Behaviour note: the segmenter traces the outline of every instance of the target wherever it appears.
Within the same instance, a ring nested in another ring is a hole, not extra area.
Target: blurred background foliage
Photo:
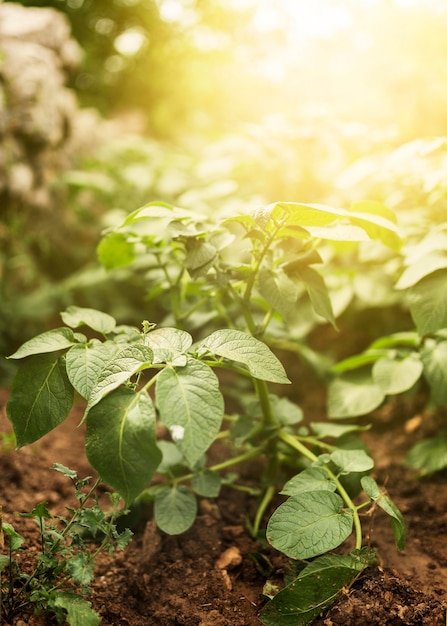
[[[136,270],[107,273],[95,262],[95,249],[103,230],[120,222],[123,216],[148,201],[161,200],[217,216],[280,200],[316,202],[347,206],[353,201],[368,199],[383,202],[396,211],[401,227],[414,240],[422,239],[429,225],[445,221],[447,134],[447,8],[442,0],[312,0],[162,0],[25,0],[13,3],[31,7],[50,7],[64,13],[83,52],[81,64],[71,71],[68,83],[83,108],[97,110],[101,141],[95,140],[50,182],[59,207],[40,215],[39,228],[35,229],[35,214],[21,203],[2,211],[2,233],[8,245],[2,273],[0,352],[6,355],[31,336],[58,323],[58,312],[71,303],[108,310],[123,322],[150,317],[143,278]],[[325,277],[339,303],[340,327],[370,328],[370,335],[412,327],[406,306],[392,292],[404,259],[388,252],[363,250],[329,251]]]

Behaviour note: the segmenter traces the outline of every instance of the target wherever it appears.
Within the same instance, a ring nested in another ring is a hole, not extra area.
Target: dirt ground
[[[125,551],[100,557],[93,586],[92,605],[102,618],[101,626],[259,626],[259,613],[263,605],[262,590],[266,577],[254,555],[261,552],[269,559],[273,575],[279,577],[287,568],[287,561],[275,551],[264,548],[251,539],[245,529],[245,519],[254,506],[249,497],[239,492],[224,490],[218,500],[201,499],[199,518],[189,531],[178,537],[167,536],[155,529],[148,510],[136,525],[134,539]],[[430,417],[418,414],[417,403],[399,400],[379,411],[370,422],[375,426],[364,435],[376,463],[374,475],[379,483],[387,486],[390,495],[403,513],[408,527],[408,545],[404,553],[397,554],[388,517],[380,511],[375,514],[371,542],[380,560],[380,566],[366,571],[327,612],[313,623],[319,626],[358,626],[374,624],[444,626],[446,622],[447,588],[447,473],[420,480],[403,467],[401,460],[411,443],[425,432],[430,432],[445,415]],[[15,511],[28,512],[41,501],[47,501],[51,512],[61,514],[75,502],[70,482],[59,473],[49,469],[55,461],[77,470],[79,476],[94,475],[84,455],[84,432],[77,427],[83,407],[77,406],[63,424],[36,444],[17,451],[0,451],[0,502],[5,520],[13,523],[17,530],[26,536],[25,550],[32,550],[38,538],[33,522],[13,515]],[[323,411],[324,402],[315,386],[311,395],[300,399],[305,412],[311,412],[313,420],[323,419],[315,413]],[[221,569],[215,563],[229,548],[242,556],[240,564]],[[0,393],[0,433],[10,429],[5,412],[8,393],[4,388]],[[54,624],[50,619],[22,616],[14,622],[14,626]]]

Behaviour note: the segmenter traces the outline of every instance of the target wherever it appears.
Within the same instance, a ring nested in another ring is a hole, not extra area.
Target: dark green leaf
[[[364,566],[362,562],[351,556],[337,555],[326,555],[316,559],[301,571],[299,576],[276,595],[263,609],[260,616],[261,622],[266,626],[303,626],[311,623],[321,612],[332,604],[345,587],[352,583]]]
[[[18,447],[34,442],[52,430],[66,418],[73,404],[74,393],[66,372],[65,359],[50,352],[49,354],[36,355],[21,363],[14,379],[7,408],[7,412],[13,425]]]
[[[343,500],[336,494],[326,490],[322,491],[305,492],[292,496],[274,512],[268,523],[267,532],[267,539],[276,549],[295,559],[304,559],[314,557],[337,547],[349,536],[352,530],[353,520],[352,514],[348,511],[343,511]]]
[[[408,465],[415,469],[420,470],[423,475],[431,474],[447,468],[447,432],[442,431],[434,437],[428,438],[417,443],[412,447],[405,460]]]
[[[86,449],[88,458],[103,480],[115,488],[127,503],[132,502],[149,483],[161,460],[161,453],[156,445],[155,430],[155,410],[151,400],[145,392],[137,393],[127,388],[121,388],[112,392],[89,411],[87,418]]]
[[[431,391],[431,400],[438,406],[444,406],[447,402],[447,341],[436,341],[432,339],[427,339],[421,351],[421,357],[423,365],[424,376],[430,385]]]

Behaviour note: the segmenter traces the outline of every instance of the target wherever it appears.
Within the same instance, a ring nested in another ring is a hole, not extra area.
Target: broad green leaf
[[[338,495],[329,491],[319,491],[307,492],[292,496],[277,508],[268,522],[267,531],[267,538],[273,547],[294,559],[304,559],[311,558],[338,547],[352,532],[353,518],[351,512],[343,510],[343,501]]]
[[[104,334],[108,334],[114,331],[116,324],[115,319],[109,314],[90,308],[83,308],[75,306],[69,306],[61,315],[63,322],[72,328],[77,328],[80,326],[85,325],[98,332]]]
[[[177,446],[191,465],[195,464],[203,455],[214,440],[220,428],[224,412],[224,404],[217,377],[207,365],[195,359],[189,358],[186,366],[176,369],[168,367],[161,371],[157,379],[156,388],[156,400],[162,422],[170,429],[171,435]]]
[[[366,202],[357,202],[352,204],[349,211],[349,218],[351,222],[360,226],[366,231],[371,239],[378,239],[385,245],[394,250],[399,251],[402,244],[402,240],[397,225],[397,221],[395,216],[390,209],[378,203]]]
[[[9,537],[9,544],[11,551],[15,551],[19,549],[25,541],[25,538],[16,531],[12,525],[6,522],[2,522],[1,527],[2,532]],[[8,565],[9,563],[9,557],[8,559]]]
[[[336,325],[328,290],[321,275],[317,271],[310,267],[304,267],[299,270],[299,274],[305,285],[315,313],[331,323],[335,327]]]
[[[76,344],[67,352],[66,359],[66,367],[69,380],[78,393],[85,399],[89,398],[92,391],[96,385],[100,375],[105,366],[110,362],[119,350],[119,346],[110,342],[102,343],[96,342],[94,343],[88,343]]]
[[[112,392],[89,411],[87,418],[86,450],[89,461],[104,481],[110,484],[123,498],[128,503],[132,502],[149,483],[161,460],[161,453],[156,445],[155,428],[155,410],[151,400],[145,392],[135,392],[127,388],[121,388]]]
[[[240,362],[247,366],[252,376],[259,379],[284,384],[288,384],[290,382],[281,363],[266,344],[241,331],[228,329],[215,331],[199,345],[199,353],[204,353],[208,351],[218,356],[221,356],[229,360]]]
[[[385,394],[379,386],[373,382],[369,374],[359,371],[347,372],[341,377],[335,378],[329,383],[328,392],[328,415],[332,418],[339,418],[354,417],[367,414],[379,407],[385,398]]]
[[[263,268],[259,273],[258,278],[258,287],[261,294],[272,308],[280,313],[286,321],[295,313],[297,308],[298,288],[297,282],[291,278],[284,272],[280,270],[274,271],[270,269]]]
[[[447,256],[446,252],[437,250],[432,250],[421,259],[414,263],[411,263],[403,272],[395,286],[396,289],[406,289],[413,286],[425,277],[438,270],[447,269]]]
[[[397,507],[385,493],[381,491],[375,480],[369,476],[365,476],[361,480],[362,487],[367,495],[376,502],[378,506],[384,510],[391,518],[391,522],[397,550],[404,550],[406,541],[406,531],[405,522],[401,513]]]
[[[370,426],[349,425],[345,424],[338,424],[331,422],[311,422],[310,426],[317,437],[324,438],[328,437],[337,439],[347,434],[358,431],[368,430]]]
[[[443,341],[437,342],[432,339],[427,339],[421,351],[421,357],[423,365],[424,376],[429,384],[431,389],[431,400],[438,406],[444,406],[447,402],[447,341]]]
[[[355,450],[345,449],[338,449],[331,453],[330,456],[331,461],[335,464],[342,474],[348,474],[354,472],[364,472],[374,468],[374,461],[370,456],[366,454],[364,450],[359,449]]]
[[[74,393],[66,372],[65,359],[50,352],[49,354],[34,355],[20,365],[13,381],[11,392],[7,408],[7,413],[13,425],[18,449],[39,439],[52,430],[66,418],[73,404]]]
[[[424,336],[430,334],[447,327],[447,290],[445,287],[447,283],[447,270],[438,270],[438,271],[426,277],[409,289],[408,296],[410,311],[417,328],[419,335]]]
[[[325,555],[316,559],[301,571],[298,577],[277,594],[273,598],[263,609],[260,615],[261,622],[266,626],[303,626],[311,623],[321,612],[332,604],[345,587],[351,584],[365,565],[361,560],[357,560],[353,556],[337,555]]]
[[[185,260],[185,266],[192,278],[196,278],[205,275],[215,259],[216,259],[217,251],[215,247],[209,243],[199,238],[187,238],[185,242],[186,257]]]
[[[434,437],[428,438],[418,442],[412,447],[405,460],[408,465],[415,469],[420,470],[422,475],[429,475],[447,468],[447,433],[444,429]]]
[[[155,498],[154,507],[154,516],[158,527],[164,532],[170,535],[177,535],[182,533],[189,529],[195,521],[197,513],[197,502],[193,493],[184,486],[165,488],[158,492]]]
[[[193,341],[190,334],[182,330],[175,328],[158,328],[147,333],[144,339],[145,345],[149,346],[153,352],[154,363],[164,363],[181,365],[183,363],[178,363],[179,356],[183,356],[191,346]],[[183,365],[187,363],[184,357]]]
[[[265,208],[262,213],[263,221],[266,225],[274,219],[277,223],[283,221],[289,226],[296,225],[303,228],[310,227],[314,228],[326,226],[334,222],[339,222],[343,225],[349,222],[354,225],[360,226],[362,230],[366,232],[371,239],[379,239],[386,245],[396,250],[400,249],[401,241],[395,221],[390,219],[391,211],[385,207],[380,211],[378,202],[374,208],[370,205],[359,203],[352,205],[351,210],[336,208],[318,204],[307,204],[287,202],[279,202]],[[349,241],[352,241],[353,231],[349,230]]]
[[[204,497],[211,498],[218,497],[221,487],[222,481],[218,473],[211,470],[206,469],[201,472],[194,475],[191,482],[191,486],[196,493]]]
[[[71,626],[97,626],[101,623],[101,618],[91,607],[91,603],[79,595],[72,592],[67,592],[57,591],[53,593],[55,606],[64,609],[67,613],[66,619],[68,624]]]
[[[423,364],[418,355],[412,355],[405,358],[397,360],[387,356],[380,359],[374,363],[372,370],[372,376],[373,380],[383,391],[386,395],[398,394],[406,391],[412,387],[419,379],[424,368]]]
[[[317,491],[321,490],[334,492],[336,489],[336,482],[330,479],[326,470],[322,467],[317,465],[313,465],[287,481],[280,493],[282,494],[291,496],[310,491]]]
[[[170,474],[175,473],[177,467],[185,470],[186,464],[184,457],[175,444],[171,441],[159,440],[157,444],[162,454],[162,459],[157,470],[157,472],[164,474]]]
[[[109,232],[102,238],[97,247],[97,254],[99,262],[107,269],[114,269],[128,266],[135,260],[135,244],[129,240],[125,233],[115,232]]]
[[[285,425],[293,425],[302,421],[303,417],[303,413],[302,409],[286,397],[279,397],[270,393],[270,396],[273,412],[277,421]]]
[[[69,348],[75,344],[75,338],[73,332],[70,328],[63,327],[42,333],[24,343],[15,353],[7,358],[20,359],[32,355],[52,352]]]
[[[99,375],[95,386],[91,392],[89,397],[87,410],[94,406],[109,393],[120,386],[127,381],[136,373],[145,366],[147,366],[151,363],[153,355],[149,347],[139,344],[132,344],[126,346],[120,350],[108,364],[104,366]]]

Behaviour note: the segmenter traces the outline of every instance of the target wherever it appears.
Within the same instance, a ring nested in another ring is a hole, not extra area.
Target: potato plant
[[[284,395],[283,386],[292,384],[283,365],[271,348],[280,345],[296,353],[304,348],[294,341],[293,330],[310,306],[318,316],[336,325],[329,293],[315,265],[324,263],[319,251],[322,242],[348,243],[377,239],[397,250],[401,244],[393,214],[380,204],[360,203],[347,210],[318,205],[279,202],[250,214],[228,217],[217,221],[164,204],[150,203],[128,216],[120,227],[106,233],[98,248],[100,261],[109,269],[136,268],[145,275],[153,318],[143,321],[141,328],[119,324],[106,312],[72,306],[61,314],[64,325],[27,341],[10,358],[20,360],[7,409],[20,447],[35,441],[64,421],[73,403],[74,391],[85,399],[86,454],[101,478],[119,492],[127,506],[140,496],[153,499],[156,524],[167,534],[181,534],[195,522],[198,497],[217,498],[223,484],[239,489],[247,487],[233,469],[241,463],[263,458],[265,469],[255,490],[259,505],[249,527],[254,536],[262,536],[262,526],[277,492],[285,498],[269,518],[264,536],[273,547],[297,562],[305,561],[295,577],[267,603],[260,616],[265,625],[309,624],[374,558],[373,550],[364,542],[360,513],[378,506],[390,516],[398,550],[405,546],[405,525],[399,510],[370,475],[375,463],[357,438],[346,443],[346,436],[361,427],[337,423],[302,423],[302,410]],[[218,438],[232,447],[227,459],[216,465],[208,461],[208,450]],[[346,554],[330,553],[352,535],[354,548]],[[230,413],[228,408],[237,395],[238,408]],[[161,477],[152,486],[154,473]]]
[[[415,328],[379,337],[364,351],[341,361],[332,367],[333,378],[329,385],[328,402],[328,414],[335,418],[350,418],[368,414],[392,396],[413,392],[423,385],[428,389],[427,406],[430,410],[447,405],[447,295],[445,289],[447,277],[447,222],[433,226],[423,237],[409,243],[403,251],[402,270],[394,288],[410,311]],[[426,474],[441,470],[447,466],[446,430],[441,430],[435,437],[417,443],[406,457],[410,465]]]

